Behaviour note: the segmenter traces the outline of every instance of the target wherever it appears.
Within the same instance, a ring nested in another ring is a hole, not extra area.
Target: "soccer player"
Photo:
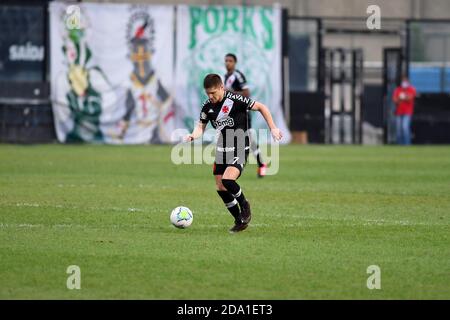
[[[248,110],[259,111],[266,121],[274,139],[278,140],[282,139],[282,132],[276,127],[269,110],[265,105],[242,95],[225,90],[221,77],[216,74],[208,74],[204,79],[204,88],[208,98],[203,104],[200,114],[200,119],[193,132],[185,137],[185,141],[192,141],[200,137],[204,133],[206,126],[209,121],[216,130],[218,135],[213,173],[215,177],[216,187],[218,193],[235,220],[234,226],[230,229],[231,233],[242,231],[246,229],[251,219],[251,212],[250,205],[236,180],[240,177],[247,160],[249,151],[248,122]]]
[[[225,67],[227,71],[225,75],[225,79],[224,84],[226,90],[234,92],[239,94],[245,97],[250,97],[250,92],[247,83],[246,79],[242,72],[236,69],[237,59],[236,55],[229,53],[225,56]],[[263,162],[261,152],[257,140],[256,134],[252,134],[250,138],[250,149],[255,157],[257,161],[258,167],[257,176],[261,178],[265,176],[267,165]],[[249,120],[248,128],[251,129],[251,115],[249,112],[248,122]]]

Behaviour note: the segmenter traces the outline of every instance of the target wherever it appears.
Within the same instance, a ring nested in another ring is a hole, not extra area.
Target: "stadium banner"
[[[173,85],[174,49],[174,6],[166,5],[136,5],[124,4],[72,3],[50,2],[51,93],[57,137],[60,142],[91,142],[121,144],[164,143],[170,142],[171,133],[174,129]]]
[[[282,83],[281,64],[282,58],[281,47],[282,43],[281,26],[281,9],[277,4],[273,6],[203,6],[181,5],[177,6],[176,75],[176,103],[179,109],[177,120],[182,122],[177,124],[191,130],[199,118],[202,102],[207,99],[203,89],[203,77],[209,73],[217,73],[223,77],[226,71],[224,65],[224,56],[228,53],[234,53],[238,59],[237,69],[243,72],[247,80],[252,98],[265,104],[269,107],[277,125],[284,133],[283,143],[290,142],[290,134],[284,119],[282,107]],[[261,114],[252,116],[252,129],[268,128]],[[269,135],[258,137],[264,141]]]
[[[37,4],[37,5],[18,6],[8,5],[0,5],[0,81],[10,84],[12,82],[44,82],[45,68],[45,6]]]

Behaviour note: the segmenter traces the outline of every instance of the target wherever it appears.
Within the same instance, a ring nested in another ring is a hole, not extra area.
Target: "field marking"
[[[370,226],[375,225],[379,226],[384,225],[393,225],[412,226],[416,225],[431,226],[441,226],[448,225],[448,223],[441,223],[417,222],[413,222],[406,220],[397,220],[375,219],[365,219],[350,217],[329,217],[313,216],[309,215],[307,216],[303,215],[289,214],[263,214],[259,214],[261,215],[271,217],[287,218],[287,217],[295,219],[304,220],[313,220],[330,221],[343,222],[341,221],[350,222],[354,222],[350,225],[365,225]]]
[[[33,228],[44,227],[44,225],[42,224],[30,224],[26,223],[18,224],[8,224],[0,223],[0,228],[7,228],[11,227],[16,228]]]
[[[20,207],[37,207],[52,208],[73,209],[77,209],[87,210],[85,209],[94,210],[106,210],[115,211],[126,212],[124,211],[133,212],[142,212],[146,211],[144,209],[131,207],[130,208],[110,207],[82,207],[71,205],[72,206],[56,204],[56,205],[47,204],[29,203],[28,203],[16,203],[15,206]],[[14,206],[11,204],[5,204],[8,206]]]
[[[63,229],[64,228],[85,228],[87,229],[92,228],[92,225],[70,224],[56,224],[52,225],[36,224],[25,223],[15,224],[8,224],[0,223],[0,229],[3,228],[51,228]],[[143,229],[142,228],[154,227],[156,225],[140,224],[125,224],[121,225],[113,224],[103,225],[103,227],[108,228],[128,228],[130,227]],[[210,229],[228,228],[229,226],[225,224],[221,225],[215,224],[196,224],[194,229]],[[250,224],[249,227],[256,228],[265,227],[269,227],[272,225],[263,223],[261,224]],[[292,227],[299,227],[300,225],[289,224],[285,226]],[[174,227],[170,224],[167,224],[166,227],[171,229]],[[157,228],[160,229],[161,225],[158,225]]]
[[[52,225],[36,224],[25,223],[15,224],[16,223],[8,224],[0,223],[0,228],[42,228],[46,227],[55,228],[68,228],[79,227],[84,228],[89,227],[89,225],[71,224],[56,224]]]
[[[42,205],[35,203],[16,203],[16,206],[20,207],[24,206],[25,207],[39,207]]]
[[[312,226],[306,222],[309,220],[328,221],[331,223],[344,223],[348,226],[391,226],[389,225],[398,226],[448,226],[449,224],[445,219],[442,223],[420,222],[415,222],[407,220],[366,219],[353,217],[328,217],[308,215],[290,214],[274,214],[258,213],[259,216],[268,217],[275,217],[285,219],[287,218],[299,220],[298,224],[286,223],[281,226]],[[76,210],[96,210],[120,212],[126,212],[135,213],[133,212],[148,213],[152,211],[149,209],[131,207],[127,208],[115,207],[98,207],[94,206],[88,207],[83,207],[71,205],[72,206],[57,204],[54,205],[50,204],[42,204],[31,202],[20,202],[15,204],[18,207],[43,208],[52,208]],[[268,224],[258,224],[258,227],[267,226],[271,226]],[[203,225],[207,228],[215,228],[211,225]],[[14,206],[14,204],[11,204],[6,203],[1,205]]]

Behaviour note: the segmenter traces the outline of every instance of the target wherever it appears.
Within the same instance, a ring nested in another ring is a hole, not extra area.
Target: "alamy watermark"
[[[225,135],[220,134],[216,134],[216,129],[206,129],[201,139],[200,137],[192,142],[186,142],[182,140],[190,132],[186,129],[177,129],[172,132],[172,141],[180,141],[173,146],[171,153],[171,162],[177,165],[186,164],[212,164],[216,161],[216,164],[244,164],[246,159],[248,164],[253,164],[257,163],[252,153],[260,152],[264,155],[264,159],[267,166],[266,175],[274,175],[278,173],[279,169],[279,142],[272,138],[270,130],[264,129],[250,129],[246,132],[240,129],[236,130],[230,129],[225,130]],[[248,152],[248,158],[245,157]]]
[[[370,275],[367,279],[366,285],[369,290],[377,289],[381,289],[381,270],[379,266],[375,265],[371,265],[367,267],[367,274],[371,274]]]
[[[366,21],[366,25],[369,30],[380,30],[381,28],[381,8],[377,5],[370,5],[367,7],[366,14],[370,14]]]
[[[71,265],[66,269],[66,273],[69,274],[69,275],[66,282],[67,289],[71,290],[76,289],[78,290],[81,289],[81,270],[79,266],[75,265]]]
[[[81,11],[79,6],[75,5],[71,5],[66,8],[66,12],[65,21],[67,29],[72,30],[81,28]]]

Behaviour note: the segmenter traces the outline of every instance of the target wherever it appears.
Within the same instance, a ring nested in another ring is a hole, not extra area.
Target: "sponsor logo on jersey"
[[[230,92],[227,93],[227,98],[228,98],[241,101],[247,104],[251,103],[250,102],[250,98],[246,97],[243,96],[239,94],[235,94]]]
[[[222,152],[231,152],[235,150],[235,147],[217,147],[217,151]]]
[[[233,118],[227,117],[226,118],[218,120],[215,121],[215,125],[217,130],[220,130],[227,126],[232,127],[234,126],[234,122]]]
[[[207,114],[205,112],[201,112],[201,116],[199,117],[203,120],[206,120],[207,118]]]

